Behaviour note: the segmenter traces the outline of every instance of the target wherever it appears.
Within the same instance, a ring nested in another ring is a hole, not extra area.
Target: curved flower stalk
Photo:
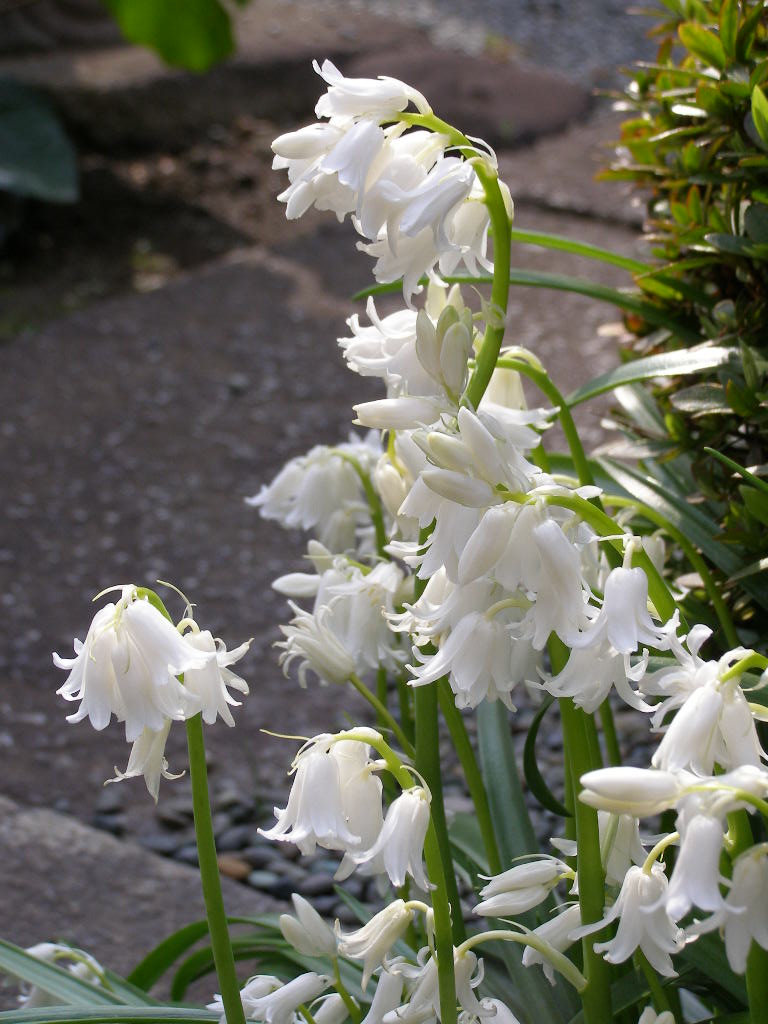
[[[345,79],[329,60],[314,68],[331,87],[316,105],[316,116],[327,119],[280,137],[273,142],[274,168],[287,170],[290,185],[278,198],[285,202],[288,219],[300,216],[311,206],[334,212],[339,220],[352,213],[355,229],[367,240],[358,246],[376,259],[374,275],[381,283],[402,280],[406,301],[420,289],[418,282],[424,273],[436,279],[436,264],[442,273],[453,273],[461,261],[474,273],[478,263],[487,269],[491,267],[486,255],[489,220],[482,186],[472,162],[482,162],[495,172],[495,157],[488,147],[477,150],[473,161],[446,155],[447,148],[455,144],[449,135],[421,129],[406,132],[412,121],[402,113],[411,103],[428,125],[432,112],[422,94],[395,79]]]

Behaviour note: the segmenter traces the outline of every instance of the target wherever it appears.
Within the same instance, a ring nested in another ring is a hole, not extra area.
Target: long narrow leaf
[[[173,933],[152,949],[127,977],[128,982],[140,989],[149,990],[163,975],[178,958],[209,932],[207,920],[201,920],[186,926]]]
[[[658,354],[640,359],[624,364],[593,379],[572,393],[566,400],[569,407],[575,406],[618,387],[658,377],[684,376],[723,366],[735,358],[735,350],[722,347],[703,347]]]
[[[642,262],[594,245],[559,235],[531,230],[522,230],[513,228],[510,233],[512,242],[531,244],[544,248],[571,253],[615,266],[633,273],[646,273],[652,269],[649,265]]]
[[[200,1022],[219,1022],[222,1015],[207,1010],[190,1008],[179,1008],[159,1006],[153,1007],[141,1007],[126,1006],[118,1008],[50,1007],[0,1012],[0,1024],[200,1024]]]
[[[525,803],[511,738],[508,712],[500,702],[486,702],[480,704],[477,710],[478,738],[482,772],[489,798],[491,813],[502,862],[510,865],[514,858],[538,849],[537,841]]]
[[[605,302],[631,313],[654,325],[667,328],[681,340],[691,345],[700,343],[702,339],[699,333],[669,315],[662,309],[638,297],[636,292],[624,291],[583,278],[548,272],[511,268],[509,281],[510,285],[542,288],[579,294]],[[398,282],[375,285],[362,290],[353,296],[354,301],[373,295],[393,293],[401,287]],[[488,284],[493,281],[490,275],[445,275],[444,280],[449,283],[468,284]],[[425,278],[421,283],[427,283]]]
[[[523,768],[526,781],[530,790],[543,807],[562,817],[570,817],[570,811],[554,796],[543,777],[539,768],[536,756],[536,741],[540,726],[547,711],[554,702],[554,698],[548,694],[537,711],[532,721],[525,740],[523,759]]]
[[[0,973],[5,973],[44,990],[64,1005],[94,1006],[115,1005],[123,1005],[123,1000],[116,994],[78,978],[62,967],[42,961],[31,955],[22,948],[4,940],[0,940]]]

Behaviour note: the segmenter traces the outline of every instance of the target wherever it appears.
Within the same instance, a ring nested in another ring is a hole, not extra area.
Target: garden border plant
[[[281,200],[290,219],[312,207],[351,217],[363,251],[376,260],[366,324],[355,314],[340,345],[350,370],[382,380],[387,397],[355,406],[356,422],[370,433],[296,457],[252,500],[264,516],[311,532],[306,569],[275,580],[294,616],[282,628],[280,663],[305,685],[351,686],[369,702],[374,723],[304,738],[292,761],[290,794],[262,835],[310,854],[318,847],[339,853],[338,882],[356,872],[380,879],[384,906],[373,917],[347,897],[362,919],[356,931],[332,927],[299,895],[292,916],[228,920],[222,903],[206,784],[203,723],[235,722],[230,709],[247,685],[231,669],[248,645],[230,651],[197,624],[186,597],[177,622],[155,590],[128,584],[99,609],[72,659],[53,658],[68,674],[58,694],[79,705],[70,719],[104,728],[115,714],[132,746],[122,779],[140,775],[156,799],[162,778],[173,779],[163,751],[173,721],[186,722],[200,867],[208,919],[168,937],[123,980],[71,947],[47,944],[28,951],[0,944],[0,968],[26,982],[22,1009],[0,1017],[17,1023],[224,1020],[270,1024],[381,1024],[558,1022],[668,1024],[707,1020],[759,1023],[768,1004],[768,772],[757,732],[768,657],[743,645],[740,623],[686,524],[647,499],[647,475],[588,459],[569,410],[577,402],[627,383],[730,365],[733,348],[709,345],[651,356],[623,366],[565,399],[536,354],[507,342],[509,285],[525,276],[510,266],[513,206],[489,146],[439,119],[420,92],[394,79],[347,79],[328,61],[315,68],[328,87],[316,106],[318,122],[274,140],[275,166],[289,175]],[[518,693],[541,701],[523,752],[531,790],[563,823],[545,851],[535,843],[508,729]],[[625,767],[612,710],[622,701],[662,736],[649,767]],[[475,808],[449,824],[442,797],[439,732],[442,715]],[[562,805],[536,767],[536,732],[550,706],[558,710],[563,742]],[[191,980],[216,970],[219,993],[206,1009],[156,1002],[147,992],[172,969],[171,999],[181,1001]],[[613,292],[624,308],[670,331],[697,333],[652,297]],[[402,288],[405,307],[382,317],[372,293]],[[569,451],[546,453],[540,438],[559,418]],[[480,894],[467,914],[456,883],[459,864]],[[460,286],[485,284],[491,292],[469,306]],[[522,377],[540,391],[541,408],[525,406]],[[242,959],[259,970],[242,985],[237,966]],[[704,591],[720,637],[701,618]],[[465,727],[468,714],[477,715],[478,750]],[[693,572],[700,578],[698,591],[679,584]],[[609,291],[561,281],[606,299]]]

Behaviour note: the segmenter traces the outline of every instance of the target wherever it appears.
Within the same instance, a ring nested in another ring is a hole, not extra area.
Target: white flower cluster
[[[375,773],[383,764],[370,760],[370,746],[364,741],[325,734],[313,738],[301,748],[292,765],[294,780],[286,808],[275,808],[276,824],[271,830],[259,830],[268,839],[295,843],[303,854],[312,854],[318,845],[326,849],[344,851],[344,857],[335,877],[343,880],[357,868],[364,875],[386,874],[394,887],[403,886],[408,874],[423,891],[431,888],[422,867],[422,850],[429,822],[429,794],[421,785],[406,789],[390,804],[385,817],[382,806],[382,785]],[[357,729],[355,734],[368,735],[374,744],[383,738],[373,730]]]
[[[473,274],[478,265],[491,269],[486,255],[489,220],[482,189],[471,161],[445,152],[457,143],[442,133],[422,127],[407,130],[415,120],[402,113],[412,104],[420,117],[415,121],[429,126],[433,114],[423,95],[396,79],[346,79],[328,59],[314,68],[330,88],[317,104],[316,115],[323,120],[275,139],[273,167],[287,171],[290,185],[278,198],[285,203],[288,219],[299,217],[311,207],[333,211],[340,221],[350,213],[357,232],[366,240],[358,246],[377,260],[373,272],[378,282],[402,281],[406,300],[419,289],[421,275],[451,274],[462,261]],[[495,155],[484,145],[475,158],[495,167]]]
[[[674,974],[669,955],[704,932],[721,931],[729,964],[736,973],[744,973],[751,941],[768,950],[768,845],[734,842],[729,815],[746,811],[752,813],[768,798],[768,771],[756,728],[756,718],[763,715],[758,706],[751,706],[743,688],[741,665],[751,652],[738,647],[715,661],[703,661],[698,652],[712,631],[701,625],[690,630],[686,643],[675,637],[670,644],[675,664],[646,675],[639,685],[642,696],[656,700],[651,722],[663,735],[649,768],[607,768],[585,774],[581,799],[594,807],[639,818],[675,809],[677,831],[662,838],[643,864],[626,872],[618,895],[602,922],[589,927],[593,931],[618,918],[620,923],[614,940],[597,946],[611,962],[623,962],[639,946],[661,974]],[[658,857],[670,845],[678,848],[669,877]],[[730,878],[721,874],[721,857],[725,851],[732,857]],[[667,725],[670,711],[677,712]]]
[[[160,778],[177,778],[169,772],[164,750],[172,721],[181,721],[199,714],[210,725],[219,717],[230,726],[235,725],[229,706],[240,706],[229,692],[229,687],[247,695],[249,686],[229,668],[246,654],[250,641],[230,651],[207,630],[201,631],[192,618],[184,618],[181,625],[190,632],[180,632],[135,584],[114,588],[120,591],[119,601],[102,606],[92,621],[84,642],[74,640],[75,657],[67,660],[54,653],[54,665],[70,672],[57,693],[68,701],[81,701],[78,710],[66,719],[73,723],[88,718],[95,729],[104,730],[113,715],[125,725],[126,741],[133,743],[125,773],[115,769],[115,781],[143,775],[150,795],[157,801]]]

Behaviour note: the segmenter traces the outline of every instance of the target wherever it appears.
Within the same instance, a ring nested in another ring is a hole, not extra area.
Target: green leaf
[[[544,700],[534,716],[527,734],[524,747],[523,762],[524,775],[529,788],[532,793],[544,808],[561,817],[570,817],[571,813],[554,795],[547,785],[539,769],[535,751],[537,735],[545,714],[554,702],[554,697],[548,696]]]
[[[758,26],[764,13],[764,3],[759,0],[754,5],[739,29],[736,42],[736,56],[739,61],[743,63],[747,61],[754,42],[755,34]]]
[[[746,480],[750,481],[757,489],[768,495],[768,483],[742,466],[734,460],[709,447],[705,446],[703,450],[742,477]]]
[[[760,204],[752,203],[747,209],[744,215],[744,227],[747,234],[752,241],[758,244],[764,244],[768,243],[768,208]]]
[[[768,526],[768,496],[755,488],[745,485],[741,485],[738,489],[746,507],[750,513],[764,525]]]
[[[720,10],[719,24],[721,44],[726,55],[730,57],[735,56],[739,14],[738,0],[724,0]]]
[[[659,327],[665,327],[674,333],[683,342],[693,345],[702,342],[699,333],[668,314],[664,309],[642,299],[636,293],[612,288],[587,279],[554,273],[516,268],[511,268],[509,285],[536,287],[569,292],[604,301]],[[372,295],[388,294],[401,290],[398,282],[370,286],[356,293],[352,298],[356,301]],[[469,284],[489,284],[493,279],[488,275],[444,275],[443,279],[448,283]],[[427,284],[427,279],[422,277],[420,284]]]
[[[40,988],[62,1003],[80,1006],[98,1005],[122,1005],[123,1001],[119,995],[110,992],[101,986],[93,985],[76,977],[63,967],[44,962],[29,954],[24,949],[4,940],[0,940],[0,971]]]
[[[79,194],[76,154],[57,117],[43,99],[30,89],[16,82],[0,79],[0,191],[10,192],[19,196],[60,203],[75,202]]]
[[[677,955],[678,959],[700,971],[709,981],[711,987],[723,990],[731,997],[736,999],[743,1006],[747,1006],[747,995],[744,977],[737,975],[731,970],[726,958],[723,942],[710,933],[699,937],[696,941],[685,946]]]
[[[678,34],[685,47],[693,54],[706,63],[720,70],[724,68],[726,61],[726,56],[722,43],[714,33],[710,32],[694,22],[687,22],[680,25],[678,29]]]
[[[523,230],[512,228],[510,234],[513,242],[535,245],[544,248],[560,251],[564,251],[575,255],[582,256],[619,267],[633,273],[645,273],[651,269],[647,264],[600,247],[563,236],[544,232],[529,230]]]
[[[736,358],[736,350],[723,347],[704,346],[650,356],[629,362],[595,378],[575,391],[567,397],[567,406],[572,407],[621,386],[658,377],[683,376],[699,373],[722,366]]]
[[[768,99],[765,94],[759,86],[755,86],[751,95],[751,112],[755,127],[761,139],[764,143],[768,144]]]
[[[216,0],[105,0],[128,41],[154,49],[169,64],[202,73],[233,52],[234,42],[229,15],[223,6]]]
[[[490,869],[477,817],[474,813],[460,812],[454,815],[449,827],[449,836],[452,846],[468,861],[475,867],[475,873],[490,875]]]
[[[510,732],[509,714],[500,701],[492,703],[485,701],[477,709],[478,742],[483,777],[489,798],[490,808],[502,862],[510,864],[514,858],[538,850],[538,845],[525,804]]]
[[[138,988],[146,991],[152,987],[178,958],[208,933],[208,925],[205,919],[186,926],[171,934],[146,955],[128,976],[127,981]]]
[[[0,1012],[0,1024],[200,1024],[200,1022],[220,1022],[221,1014],[201,1009],[158,1006],[148,1007],[138,1007],[126,1006],[114,1009],[81,1007],[50,1007]]]
[[[670,397],[670,404],[679,411],[695,416],[714,414],[730,414],[731,410],[726,403],[724,390],[721,384],[707,383],[696,385],[676,391]]]

